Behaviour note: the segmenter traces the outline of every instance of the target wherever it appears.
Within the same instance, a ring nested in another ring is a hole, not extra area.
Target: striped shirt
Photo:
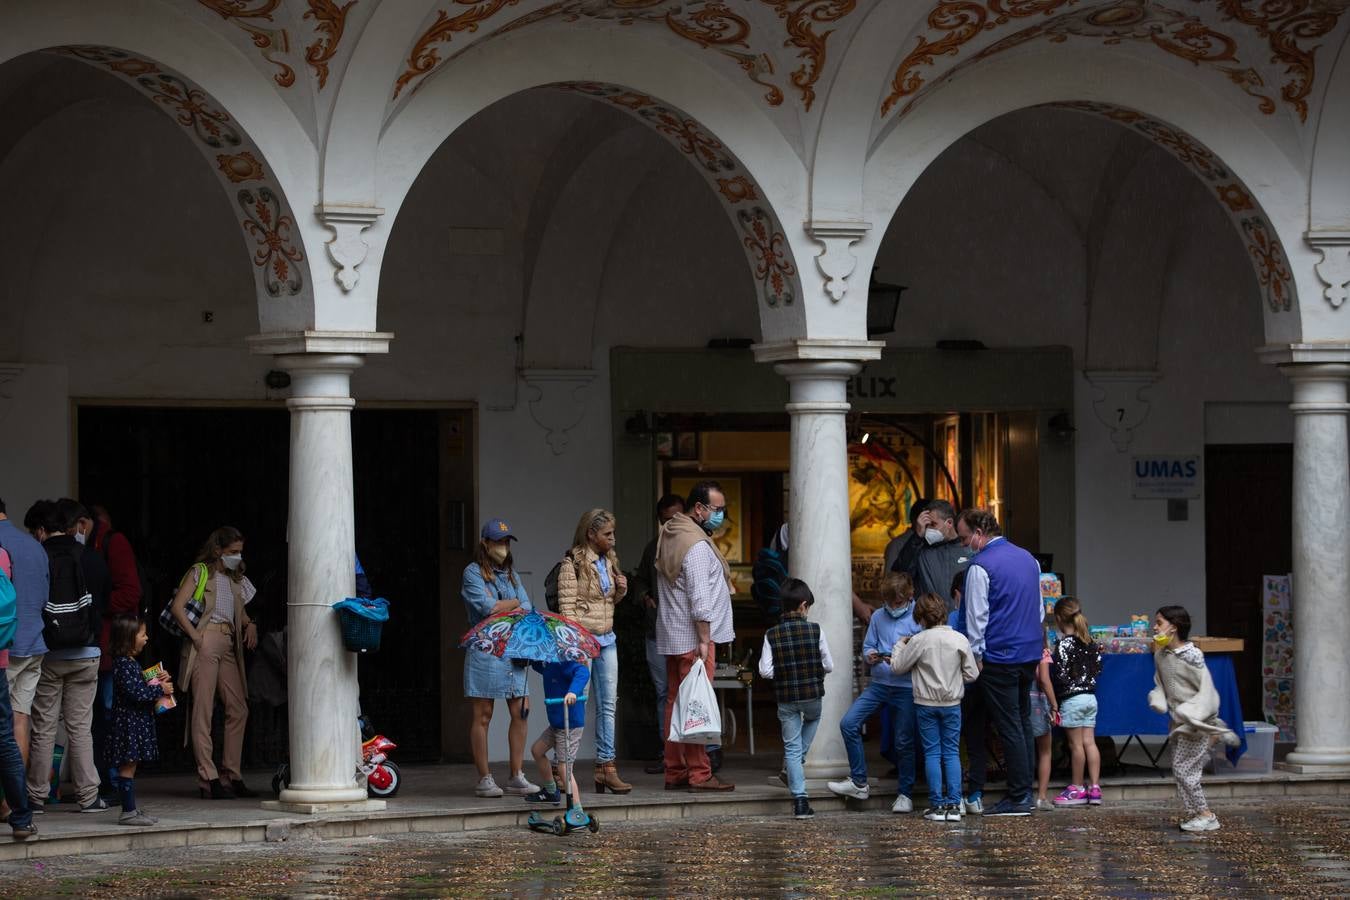
[[[699,540],[686,554],[676,581],[672,584],[663,573],[657,572],[659,600],[656,630],[657,651],[669,657],[696,651],[698,644],[698,633],[695,622],[709,622],[710,639],[714,643],[730,643],[735,637],[732,621],[731,595],[720,558],[708,542]]]

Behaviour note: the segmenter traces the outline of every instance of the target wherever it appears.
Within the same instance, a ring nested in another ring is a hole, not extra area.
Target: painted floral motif
[[[1200,18],[1152,0],[1122,0],[1054,15],[1062,8],[1076,6],[1079,0],[941,0],[928,18],[930,32],[941,32],[940,38],[920,37],[918,46],[906,56],[895,73],[890,92],[881,105],[881,116],[887,115],[902,100],[909,99],[899,113],[904,116],[920,99],[926,84],[922,68],[933,66],[939,56],[955,56],[973,39],[1014,19],[1042,16],[1043,20],[996,41],[944,72],[941,80],[948,80],[965,68],[1013,48],[1040,40],[1063,44],[1071,38],[1097,38],[1107,47],[1128,42],[1145,44],[1198,66],[1209,66],[1257,102],[1259,111],[1270,116],[1278,108],[1260,73],[1239,59],[1237,39],[1206,25]],[[1277,47],[1272,60],[1286,65],[1295,78],[1280,94],[1306,119],[1306,101],[1313,75],[1312,50],[1300,50],[1291,35],[1318,36],[1333,28],[1339,12],[1323,9],[1302,19],[1292,13],[1305,11],[1314,0],[1265,0],[1259,13],[1242,7],[1239,0],[1220,0],[1229,17],[1255,27]],[[1350,0],[1330,0],[1343,8]]]
[[[1268,305],[1273,312],[1288,311],[1292,304],[1292,275],[1281,246],[1271,232],[1264,219],[1259,216],[1241,220],[1241,227],[1263,291]]]
[[[735,156],[697,121],[647,95],[607,84],[594,82],[570,82],[553,85],[557,89],[583,94],[610,105],[643,122],[692,162],[717,191],[730,217],[742,236],[742,243],[762,300],[769,307],[794,303],[796,270],[785,233],[773,214],[759,204],[762,193]],[[747,209],[741,204],[757,204]]]
[[[749,210],[742,210],[737,213],[737,219],[743,234],[743,244],[751,256],[756,280],[760,283],[763,298],[770,307],[793,303],[791,279],[796,274],[785,235],[775,228],[770,216],[762,208],[756,207]]]
[[[314,20],[317,37],[306,49],[305,60],[314,71],[320,91],[325,87],[329,74],[329,62],[335,54],[342,39],[349,10],[358,0],[352,0],[340,5],[330,0],[308,0],[308,9],[302,18]]]
[[[241,141],[239,134],[234,130],[229,115],[214,105],[202,90],[188,85],[178,77],[162,72],[156,72],[135,79],[151,99],[171,110],[179,124],[192,129],[200,141],[213,149],[238,146]]]
[[[1232,183],[1225,185],[1220,185],[1216,189],[1219,199],[1234,213],[1253,209],[1253,201],[1246,191],[1237,183]]]
[[[838,22],[856,9],[856,0],[694,0],[557,0],[510,20],[482,39],[487,40],[545,21],[577,22],[584,20],[612,22],[623,26],[644,25],[661,27],[684,40],[725,57],[744,72],[750,80],[764,88],[763,98],[768,105],[778,107],[785,101],[783,90],[775,81],[774,58],[752,47],[752,23],[737,8],[736,3],[760,3],[772,8],[784,25],[787,35],[781,46],[795,48],[801,63],[789,78],[800,93],[804,109],[810,111],[815,99],[815,87],[826,65],[828,39],[835,29],[820,27]],[[450,43],[456,34],[472,33],[503,9],[515,5],[520,0],[452,0],[457,6],[470,7],[460,12],[441,11],[413,46],[405,69],[396,82],[393,96],[396,100],[409,84],[430,74],[438,65],[455,58],[462,49],[442,60],[437,45]]]
[[[1306,121],[1308,112],[1306,99],[1311,92],[1315,79],[1315,54],[1318,47],[1304,47],[1300,42],[1320,38],[1334,30],[1340,16],[1350,5],[1346,0],[1267,0],[1255,5],[1243,0],[1217,0],[1227,20],[1234,20],[1252,28],[1269,43],[1272,62],[1283,65],[1290,80],[1281,88],[1281,97],[1295,109],[1301,121]]]
[[[826,62],[827,41],[833,30],[816,32],[813,26],[839,21],[857,8],[855,0],[760,0],[776,10],[780,19],[784,20],[788,36],[783,45],[799,49],[798,58],[804,61],[791,75],[791,81],[801,94],[804,110],[810,111],[816,96],[814,87],[821,75]]]
[[[237,200],[245,215],[244,230],[255,243],[254,264],[265,272],[264,282],[268,294],[275,297],[284,293],[293,296],[299,293],[304,284],[299,269],[290,265],[304,260],[302,252],[295,244],[293,234],[294,223],[291,217],[281,213],[279,200],[269,188],[263,187],[255,192],[246,188],[238,192]]]
[[[280,87],[291,87],[295,81],[295,71],[291,66],[276,56],[290,53],[289,33],[283,28],[277,29],[260,23],[272,23],[274,13],[281,4],[281,0],[196,0],[200,5],[216,13],[244,31],[266,60],[278,69],[273,78]]]
[[[932,67],[940,56],[957,56],[964,45],[987,30],[1003,25],[1013,19],[1049,14],[1066,5],[1073,5],[1078,0],[989,0],[985,2],[970,2],[966,0],[941,0],[930,13],[927,20],[930,32],[937,32],[941,35],[931,39],[921,35],[916,46],[901,63],[894,76],[891,91],[882,103],[881,114],[886,116],[900,100],[917,94],[926,83],[919,67]]]
[[[520,0],[487,0],[480,2],[473,0],[452,0],[456,7],[470,7],[454,15],[446,11],[438,11],[436,19],[417,40],[409,56],[407,68],[397,79],[393,96],[395,100],[409,83],[430,73],[441,60],[436,45],[450,42],[455,35],[464,32],[475,33],[480,26],[506,7],[516,5]]]
[[[734,205],[745,201],[754,202],[759,199],[754,184],[743,175],[738,175],[731,178],[717,178],[718,190],[727,202]]]
[[[231,182],[236,184],[248,181],[264,180],[265,175],[261,164],[248,150],[235,154],[220,154],[216,156],[216,163],[221,173]]]
[[[1077,101],[1050,105],[1096,115],[1132,128],[1168,152],[1214,190],[1246,246],[1267,304],[1274,313],[1292,309],[1293,281],[1284,251],[1263,213],[1259,209],[1252,195],[1233,175],[1211,151],[1183,132],[1138,112],[1092,101]]]

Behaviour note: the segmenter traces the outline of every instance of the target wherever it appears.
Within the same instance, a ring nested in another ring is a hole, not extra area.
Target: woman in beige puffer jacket
[[[621,779],[616,771],[614,740],[618,674],[616,638],[614,631],[614,606],[626,596],[627,581],[620,569],[615,551],[615,517],[605,509],[593,509],[584,514],[578,524],[572,545],[558,570],[558,601],[561,614],[578,622],[594,635],[601,648],[601,654],[592,661],[590,693],[595,701],[595,725],[596,747],[595,782],[597,792],[629,793],[633,787]]]

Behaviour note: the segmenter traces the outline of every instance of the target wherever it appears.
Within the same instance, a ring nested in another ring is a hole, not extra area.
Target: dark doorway
[[[78,409],[78,481],[82,500],[107,506],[117,529],[129,535],[151,583],[151,606],[156,613],[169,598],[206,536],[219,525],[232,524],[245,534],[247,571],[260,592],[249,610],[265,632],[282,630],[286,621],[289,415],[284,408],[190,408],[83,406]],[[440,756],[438,605],[440,570],[437,544],[439,480],[437,435],[439,410],[356,410],[352,418],[357,550],[377,595],[390,599],[392,619],[383,636],[381,651],[360,661],[361,705],[376,727],[399,743],[399,760],[434,760]],[[245,766],[270,767],[287,757],[286,711],[251,700]],[[183,745],[183,715],[160,716],[161,770],[191,770],[191,754]],[[156,634],[153,648],[172,669],[178,665],[178,643],[168,634]]]
[[[1207,632],[1212,635],[1237,637],[1245,640],[1245,651],[1236,659],[1240,696],[1246,719],[1262,719],[1262,686],[1261,665],[1263,636],[1261,598],[1263,575],[1290,573],[1292,566],[1292,444],[1263,444],[1259,445],[1208,445],[1205,454],[1206,596]]]

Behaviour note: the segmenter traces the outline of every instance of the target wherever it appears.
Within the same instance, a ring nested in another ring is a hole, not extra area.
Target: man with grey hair
[[[930,592],[944,599],[950,612],[954,607],[950,592],[955,575],[967,568],[973,555],[962,543],[956,529],[956,511],[949,501],[939,499],[930,502],[916,520],[916,528],[925,541],[918,554],[915,575],[915,586],[918,597]]]

